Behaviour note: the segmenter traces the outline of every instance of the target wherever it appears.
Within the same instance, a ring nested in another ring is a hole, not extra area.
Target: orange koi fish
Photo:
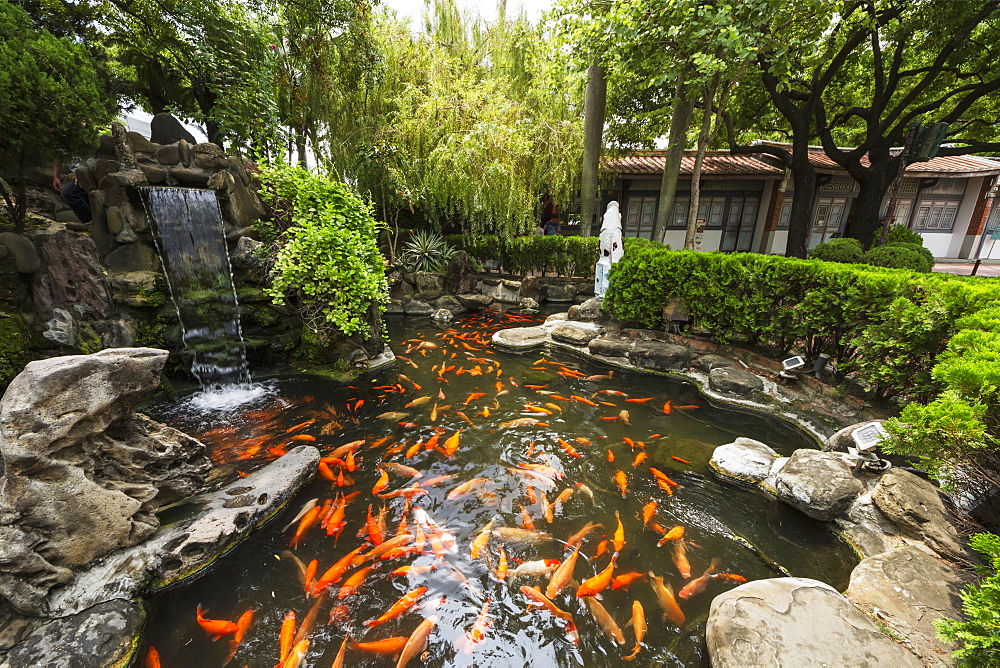
[[[574,488],[570,487],[565,489],[560,493],[552,504],[554,506],[564,504],[569,501],[572,496],[574,492]]]
[[[435,449],[442,433],[443,433],[443,430],[439,430],[432,435],[428,440],[425,445],[425,451],[429,451]]]
[[[491,519],[473,541],[470,550],[470,555],[472,559],[478,559],[480,555],[487,546],[495,520]]]
[[[461,648],[464,654],[470,654],[474,649],[476,644],[480,642],[485,636],[486,630],[489,625],[489,617],[488,613],[492,598],[487,598],[471,629],[465,635]]]
[[[498,579],[502,581],[506,580],[508,569],[508,562],[506,552],[501,546],[499,549],[500,555],[499,562],[495,574]]]
[[[714,572],[721,563],[721,559],[715,557],[709,566],[701,576],[690,581],[678,592],[678,596],[683,599],[687,599],[695,595],[702,593],[705,589],[709,580]]]
[[[529,417],[518,418],[498,424],[498,428],[502,429],[506,429],[514,427],[533,426],[543,426],[547,428],[548,424]]]
[[[309,639],[305,639],[300,641],[292,648],[284,662],[280,666],[280,668],[298,668],[303,661],[308,651],[310,643]]]
[[[309,598],[311,589],[318,567],[318,560],[314,559],[310,561],[310,562],[305,572],[304,579],[304,585],[305,595]]]
[[[676,540],[673,545],[673,559],[674,563],[677,568],[679,573],[683,578],[687,579],[691,577],[690,563],[687,558],[683,540]]]
[[[372,515],[372,507],[370,503],[367,510],[366,529],[369,539],[375,547],[384,543],[384,532],[376,520]]]
[[[679,410],[695,410],[700,408],[700,406],[696,405],[685,405],[675,407]]]
[[[375,566],[373,565],[358,570],[345,580],[338,593],[338,598],[343,599],[357,591],[363,584],[368,575]]]
[[[581,458],[580,454],[574,447],[564,440],[560,438],[557,438],[557,442],[566,454],[575,458]]]
[[[620,518],[619,512],[617,510],[616,513],[617,527],[612,539],[612,544],[614,548],[614,552],[616,553],[620,552],[622,548],[625,544],[624,531]]]
[[[343,575],[352,565],[352,561],[359,556],[362,551],[368,546],[368,542],[363,544],[347,554],[331,566],[319,579],[314,585],[312,591],[314,595],[317,595],[329,586],[339,581]]]
[[[384,470],[382,470],[381,476],[373,487],[372,494],[377,495],[388,487],[389,482],[389,478],[388,473]]]
[[[615,474],[615,481],[618,488],[621,494],[622,499],[626,497],[628,492],[628,483],[626,475],[623,471],[617,470]]]
[[[559,594],[569,583],[573,576],[578,558],[580,549],[579,544],[571,554],[553,571],[548,585],[546,589],[546,597],[553,598]]]
[[[656,501],[651,501],[643,506],[642,512],[643,526],[645,527],[655,515],[658,505]]]
[[[397,618],[413,607],[420,597],[427,591],[427,587],[421,586],[404,595],[399,599],[383,614],[378,618],[364,622],[365,627],[372,628]]]
[[[613,578],[613,574],[617,558],[616,553],[612,558],[609,564],[603,571],[583,582],[577,590],[576,595],[579,598],[593,596],[607,589]]]
[[[390,492],[378,494],[379,498],[397,498],[402,497],[407,499],[411,499],[418,496],[426,495],[429,492],[416,484],[415,485]]]
[[[417,407],[431,400],[431,398],[428,394],[417,398],[411,401],[404,405],[404,408],[410,408]]]
[[[712,578],[730,582],[743,583],[747,582],[747,578],[736,574],[730,573],[718,573],[713,575],[712,574]]]
[[[603,528],[601,524],[596,524],[588,521],[581,529],[570,537],[566,542],[564,550],[569,550],[581,544],[584,538],[594,529]]]
[[[315,436],[310,435],[306,434],[298,434],[290,437],[290,441],[300,441],[313,442],[317,440]]]
[[[683,538],[685,529],[683,526],[675,526],[664,534],[657,544],[658,548],[665,543],[671,541],[678,541]]]
[[[296,550],[299,543],[305,534],[312,526],[316,521],[320,513],[324,509],[320,506],[316,506],[309,511],[302,519],[289,545]]]
[[[446,500],[454,500],[470,493],[480,487],[493,483],[492,479],[484,477],[479,478],[474,478],[459,485],[450,491],[446,496]]]
[[[429,565],[408,565],[397,568],[389,573],[389,577],[394,577],[416,575],[424,575],[437,569],[438,565],[434,564]]]
[[[446,455],[450,457],[454,455],[458,448],[460,443],[460,435],[463,429],[460,429],[445,441],[444,446],[444,451]]]
[[[290,653],[292,646],[292,642],[295,634],[296,616],[294,611],[289,611],[284,618],[279,635],[279,645],[280,649],[279,660],[279,666],[283,666]]]
[[[644,398],[629,398],[625,400],[630,403],[635,403],[639,404],[648,402],[654,399],[656,397],[648,397]]]
[[[647,626],[644,609],[638,600],[634,600],[633,602],[631,619],[627,625],[632,626],[636,640],[636,644],[631,654],[623,657],[624,660],[631,661],[635,659],[641,649],[647,630]]]
[[[332,668],[344,668],[346,652],[348,647],[349,635],[345,635],[344,639],[332,665]]]
[[[641,464],[646,461],[647,455],[645,451],[640,451],[635,457],[632,466],[637,468]]]
[[[656,480],[663,482],[671,487],[679,488],[683,486],[672,480],[665,474],[654,467],[650,467],[650,471]]]
[[[528,404],[523,405],[523,410],[529,412],[537,414],[552,415],[554,412],[548,409]]]
[[[672,410],[671,406],[671,402],[669,399],[663,406],[663,413],[666,414],[670,414]]]
[[[348,472],[354,472],[357,468],[357,467],[353,451],[349,451],[346,457],[345,462],[345,467]]]
[[[615,421],[620,419],[620,417],[618,416],[603,416],[598,418],[601,420],[606,421]]]
[[[527,384],[523,386],[528,389],[532,389],[536,390],[543,389],[547,387],[547,385],[531,385]]]
[[[161,668],[161,664],[158,652],[152,645],[148,650],[145,660],[145,668]]]
[[[683,627],[685,623],[685,617],[683,612],[677,603],[672,587],[669,583],[664,584],[662,577],[658,577],[654,573],[649,572],[650,583],[656,597],[657,601],[664,613],[663,618],[668,621],[679,627]]]
[[[620,391],[603,389],[598,391],[598,393],[607,395],[618,396],[628,396],[627,393]]]
[[[622,437],[623,442],[625,442],[629,447],[634,449],[636,447],[636,443],[631,438],[627,437]]]
[[[463,405],[468,406],[471,402],[483,397],[486,396],[486,393],[480,392],[474,392],[470,393]]]
[[[588,559],[589,561],[593,561],[597,559],[605,553],[606,553],[608,549],[609,542],[606,538],[599,543],[594,555]]]
[[[605,634],[619,645],[624,645],[626,641],[620,628],[604,607],[594,597],[586,597],[585,603],[591,615]]]
[[[615,456],[612,451],[609,448],[607,451],[607,459],[609,463],[613,463],[615,460]]]
[[[671,458],[676,461],[682,463],[690,465],[693,464],[689,461],[681,458],[680,457],[672,456]]]
[[[615,577],[612,582],[611,587],[613,590],[626,589],[634,582],[639,579],[646,577],[646,573],[630,572],[628,573],[622,574]]]
[[[596,407],[598,404],[591,400],[581,396],[577,395],[570,395],[570,398],[573,400],[583,404]]]
[[[366,561],[377,559],[391,550],[404,546],[413,541],[414,537],[412,534],[406,533],[387,540],[379,546],[375,547],[369,552],[363,555],[355,554],[350,563],[352,566],[357,566]]]
[[[352,640],[350,644],[351,648],[356,650],[383,655],[398,655],[406,644],[409,639],[406,637],[392,637],[384,639],[370,642],[359,643]]]
[[[574,619],[571,614],[559,608],[537,588],[525,585],[520,587],[520,592],[534,604],[549,610],[555,616],[570,622]]]
[[[291,433],[299,430],[309,426],[315,423],[316,421],[315,419],[311,419],[293,426],[285,430],[285,433]]]
[[[413,632],[404,645],[395,668],[404,668],[414,657],[418,656],[424,652],[427,646],[429,637],[437,623],[437,617],[433,615],[424,620]]]

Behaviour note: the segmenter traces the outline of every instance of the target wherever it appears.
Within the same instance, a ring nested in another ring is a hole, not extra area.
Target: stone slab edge
[[[558,320],[538,327],[546,327],[546,336],[543,340],[523,346],[513,346],[503,341],[499,335],[505,330],[500,330],[491,338],[494,345],[507,350],[526,350],[541,347],[555,347],[613,367],[640,372],[646,374],[676,377],[690,382],[698,389],[699,393],[717,403],[741,408],[779,418],[803,430],[816,442],[818,449],[836,430],[821,423],[817,423],[796,412],[784,410],[776,410],[774,406],[745,399],[740,399],[720,394],[710,389],[708,385],[708,374],[692,370],[684,371],[657,371],[632,365],[626,358],[609,357],[590,353],[589,348],[577,346],[553,340],[547,332],[552,328],[545,325],[567,324],[593,326],[593,324],[564,320]],[[765,391],[769,390],[769,384],[773,386],[773,382],[765,380]]]

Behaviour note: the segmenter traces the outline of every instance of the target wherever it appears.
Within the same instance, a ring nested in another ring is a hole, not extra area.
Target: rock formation
[[[133,412],[137,403],[159,386],[159,374],[167,359],[167,351],[144,348],[108,349],[92,355],[58,357],[30,363],[11,383],[0,402],[0,453],[4,465],[0,486],[0,595],[24,614],[45,615],[51,588],[69,581],[74,571],[118,548],[137,544],[152,534],[159,525],[155,514],[160,507],[199,490],[211,466],[202,443],[180,432]]]

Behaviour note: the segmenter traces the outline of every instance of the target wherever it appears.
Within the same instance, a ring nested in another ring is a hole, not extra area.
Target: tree
[[[607,86],[604,67],[595,63],[588,70],[584,117],[584,153],[581,174],[581,208],[580,235],[586,237],[591,236],[598,185],[599,166],[602,150],[602,139],[605,117],[605,110],[607,94]]]
[[[49,158],[82,154],[96,146],[100,128],[110,122],[117,108],[115,100],[108,95],[85,47],[67,38],[57,38],[46,30],[33,28],[29,16],[23,9],[4,0],[0,4],[0,125],[4,130],[0,135],[0,159],[9,165],[15,188],[0,179],[0,191],[9,217],[17,232],[24,229],[26,189],[23,173],[30,152],[35,151]]]

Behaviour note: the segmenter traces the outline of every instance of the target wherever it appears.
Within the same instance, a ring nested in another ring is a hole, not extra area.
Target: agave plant
[[[404,247],[402,257],[407,270],[413,272],[423,271],[428,272],[441,272],[456,251],[439,233],[422,230],[418,230]]]

